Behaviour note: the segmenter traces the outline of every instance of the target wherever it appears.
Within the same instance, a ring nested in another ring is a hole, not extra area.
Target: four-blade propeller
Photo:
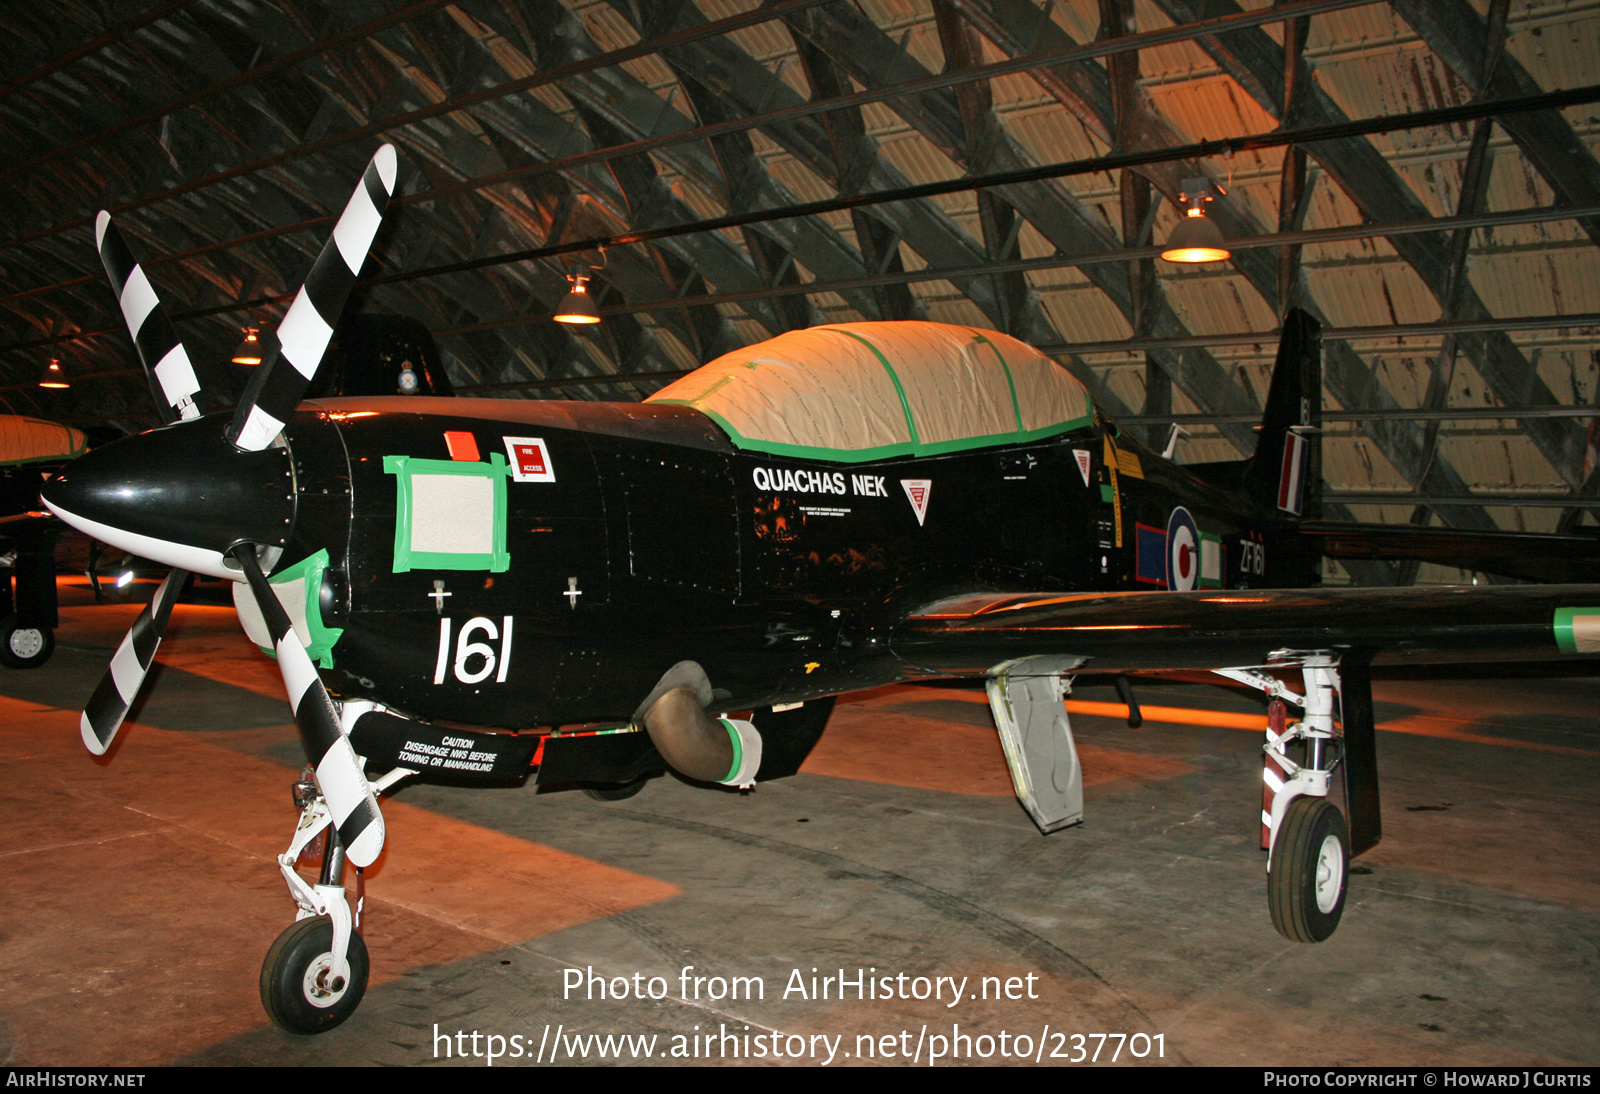
[[[316,374],[338,319],[378,230],[395,184],[397,163],[394,148],[385,144],[375,155],[283,319],[226,432],[225,451],[237,454],[260,453],[274,443]],[[245,581],[272,634],[281,673],[305,747],[350,863],[362,868],[375,860],[383,848],[384,823],[360,762],[340,728],[337,711],[261,567],[249,528],[239,527],[233,547],[218,543]],[[96,222],[97,244],[165,423],[199,417],[195,399],[200,387],[189,358],[155,292],[106,212]],[[80,727],[86,746],[95,754],[105,754],[145,679],[178,594],[190,574],[175,567],[125,637],[84,712]],[[195,555],[194,547],[145,535],[136,528],[119,529],[74,516],[59,503],[76,488],[69,473],[53,504],[48,488],[45,500],[65,519],[104,538],[109,534],[140,541],[142,555],[176,566]]]

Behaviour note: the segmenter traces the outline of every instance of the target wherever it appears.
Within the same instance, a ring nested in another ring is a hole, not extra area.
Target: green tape
[[[423,459],[402,455],[388,455],[383,458],[383,471],[396,476],[397,496],[393,572],[402,573],[417,569],[486,570],[497,574],[509,570],[509,555],[506,547],[507,529],[507,479],[511,472],[505,455],[493,452],[488,462]],[[412,532],[414,516],[413,477],[419,474],[485,478],[492,480],[493,510],[490,551],[465,553],[419,551],[412,549]]]
[[[742,740],[737,730],[731,721],[727,719],[718,719],[727,731],[731,740],[733,751],[733,762],[728,772],[719,782],[726,783],[737,775],[742,765]]]
[[[879,361],[891,379],[898,394],[912,444],[919,452],[921,447],[915,420],[902,384],[894,368],[885,355],[869,340],[853,332],[836,328],[828,328],[853,339],[867,347]]]
[[[325,626],[321,612],[321,591],[324,575],[330,560],[327,549],[323,549],[274,575],[269,580],[270,584],[283,585],[304,578],[303,614],[309,641],[306,647],[307,654],[323,668],[334,668],[333,649],[342,636],[344,629]],[[276,659],[276,652],[272,648],[260,646],[263,651]]]
[[[1554,636],[1559,649],[1563,652],[1571,654],[1600,652],[1600,607],[1556,608],[1553,621]]]

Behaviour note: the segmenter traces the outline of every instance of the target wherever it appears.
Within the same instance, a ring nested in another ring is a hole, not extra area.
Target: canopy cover
[[[81,431],[57,423],[13,415],[0,415],[0,465],[67,459],[79,457],[87,450],[85,436]]]
[[[1034,348],[999,332],[928,322],[865,322],[831,325],[790,332],[722,356],[650,396],[646,401],[690,406],[712,417],[741,449],[856,463],[901,455],[924,455],[1027,441],[1086,425],[1093,414],[1088,394],[1076,379]]]

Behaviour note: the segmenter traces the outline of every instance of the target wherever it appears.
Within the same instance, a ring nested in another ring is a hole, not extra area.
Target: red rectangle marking
[[[445,431],[444,436],[451,459],[456,461],[475,462],[480,462],[479,450],[473,433],[465,431]]]

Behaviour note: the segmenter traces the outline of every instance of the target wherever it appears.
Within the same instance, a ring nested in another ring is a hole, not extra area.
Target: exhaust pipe
[[[642,723],[660,754],[673,769],[689,778],[705,782],[713,782],[744,789],[752,786],[761,763],[762,743],[758,730],[748,721],[711,717],[704,708],[715,699],[708,679],[699,664],[687,660],[671,668],[637,710],[633,721]]]

